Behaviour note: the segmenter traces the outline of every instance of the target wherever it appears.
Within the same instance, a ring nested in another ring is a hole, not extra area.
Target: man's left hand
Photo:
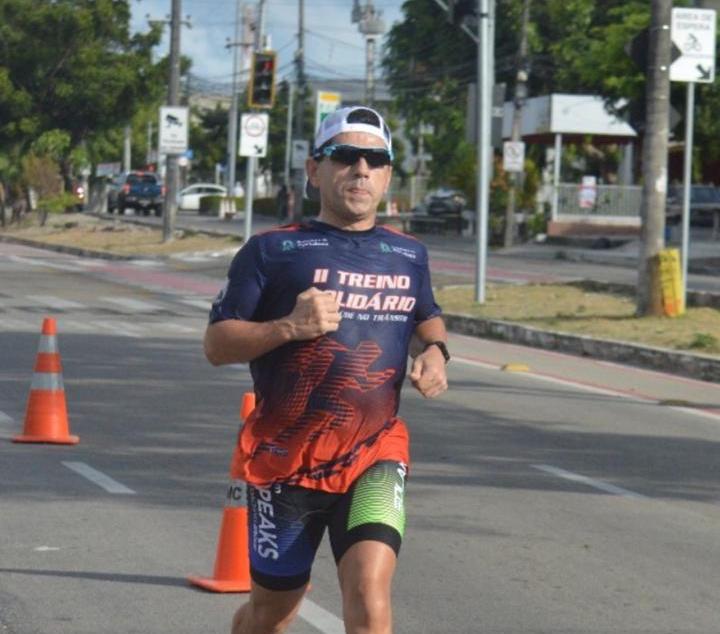
[[[413,359],[412,367],[409,377],[414,387],[426,398],[435,398],[448,389],[445,358],[436,346],[432,346]]]

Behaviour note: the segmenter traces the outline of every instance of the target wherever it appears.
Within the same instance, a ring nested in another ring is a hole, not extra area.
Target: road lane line
[[[115,321],[93,321],[89,320],[84,322],[88,326],[92,329],[91,332],[96,332],[111,336],[120,335],[135,338],[141,338],[146,330],[140,330],[139,327],[132,324],[128,324]]]
[[[135,494],[135,491],[118,482],[110,477],[82,462],[74,462],[62,461],[62,465],[86,478],[98,486],[113,494]]]
[[[0,433],[4,438],[6,435],[10,435],[16,426],[15,422],[12,417],[11,417],[2,411],[0,411]]]
[[[531,467],[544,472],[570,481],[575,482],[612,494],[634,499],[648,499],[647,496],[616,486],[606,482],[561,469],[550,465],[540,464],[535,464]]]
[[[86,308],[86,306],[77,302],[50,295],[27,295],[26,297],[33,302],[53,309],[81,309]]]
[[[208,312],[211,306],[211,301],[209,300],[190,298],[181,298],[179,301],[187,305],[198,308]]]
[[[17,263],[27,264],[31,266],[42,267],[74,272],[81,272],[82,269],[71,265],[60,264],[43,259],[37,260],[22,256],[16,256],[14,255],[9,258]]]
[[[164,323],[162,327],[168,330],[180,333],[194,333],[202,331],[200,328],[187,326],[185,325],[172,322]]]
[[[583,391],[601,395],[617,397],[643,404],[657,405],[661,404],[661,399],[634,391],[630,392],[601,386],[576,380],[562,378],[554,375],[530,371],[522,373],[520,376],[568,387]],[[720,419],[720,410],[716,408],[709,408],[705,407],[691,408],[684,406],[677,405],[675,406],[664,406],[664,408],[715,420]],[[501,365],[458,355],[454,355],[453,360],[464,364],[492,370],[501,370]],[[664,375],[665,379],[670,375]],[[674,380],[675,375],[671,375]]]
[[[324,634],[343,634],[345,631],[343,621],[330,612],[326,610],[309,599],[305,598],[301,605],[299,613],[302,618]]]
[[[144,301],[130,298],[120,297],[101,297],[100,300],[118,305],[134,312],[157,312],[163,309],[159,305]]]

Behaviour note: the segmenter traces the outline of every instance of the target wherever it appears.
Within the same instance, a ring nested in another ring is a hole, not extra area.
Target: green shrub
[[[222,196],[204,196],[200,198],[199,209],[199,214],[218,215],[221,202],[224,197]],[[236,211],[240,211],[244,209],[244,197],[234,197]]]
[[[689,349],[694,349],[707,350],[709,351],[718,349],[718,344],[720,343],[714,335],[706,333],[696,333],[688,346]]]

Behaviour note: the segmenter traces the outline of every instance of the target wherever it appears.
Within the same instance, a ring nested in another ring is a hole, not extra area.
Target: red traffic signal
[[[252,69],[248,91],[248,105],[252,108],[272,108],[274,103],[275,95],[275,87],[276,53],[273,51],[265,51],[253,53]]]

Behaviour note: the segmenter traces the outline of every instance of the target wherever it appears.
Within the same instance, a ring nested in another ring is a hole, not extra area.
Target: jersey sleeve
[[[442,311],[441,307],[435,302],[434,294],[432,289],[431,276],[427,259],[426,259],[421,273],[422,277],[417,298],[415,317],[415,323],[419,323],[440,315]]]
[[[210,324],[229,319],[251,320],[257,309],[266,279],[264,261],[261,242],[259,236],[253,236],[239,251],[235,256],[230,266],[226,283],[214,300],[210,311],[209,320]]]

